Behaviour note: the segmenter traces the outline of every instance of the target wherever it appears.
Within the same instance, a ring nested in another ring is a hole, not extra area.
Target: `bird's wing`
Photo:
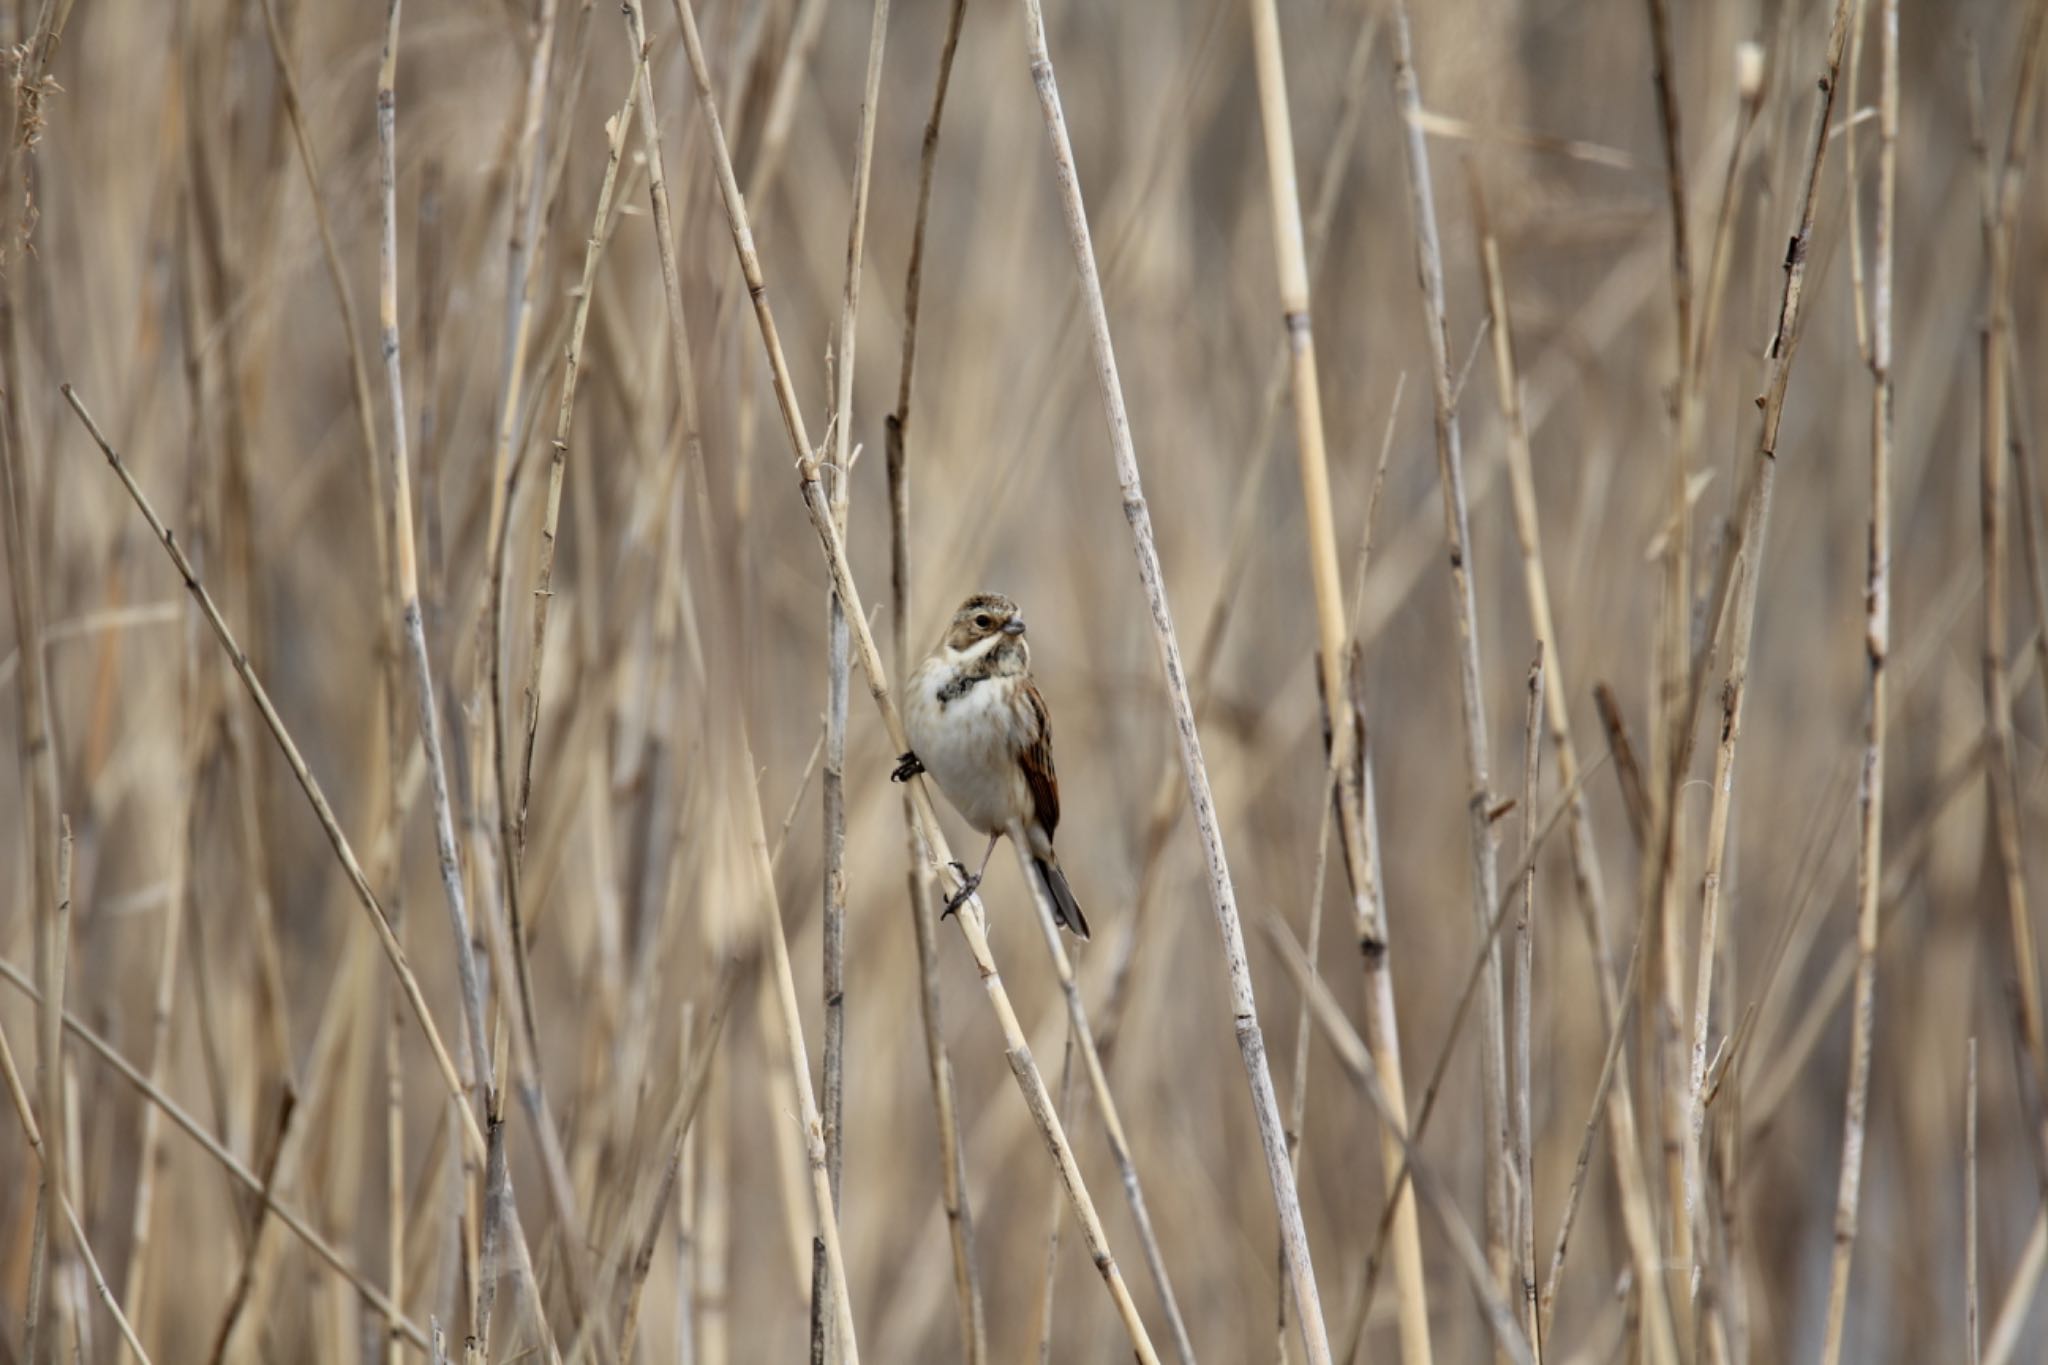
[[[1051,734],[1049,716],[1045,702],[1035,685],[1027,680],[1023,686],[1023,697],[1029,716],[1029,730],[1021,747],[1021,762],[1033,802],[1035,820],[1049,841],[1059,820],[1059,794],[1051,747]]]

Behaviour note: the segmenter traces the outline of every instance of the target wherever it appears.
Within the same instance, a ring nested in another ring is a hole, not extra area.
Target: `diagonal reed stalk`
[[[710,139],[714,168],[738,259],[754,308],[781,417],[794,459],[802,497],[854,635],[852,642],[871,695],[880,712],[892,744],[901,752],[910,748],[851,570],[821,477],[819,459],[807,433],[775,322],[745,203],[739,192],[691,0],[674,0]],[[1089,1250],[1141,1363],[1156,1365],[1157,1356],[1110,1250],[1101,1221],[990,952],[978,897],[955,916],[1006,1039],[1006,1057],[1035,1121],[1050,1147]],[[927,866],[935,873],[953,859],[939,826],[926,783],[911,782]]]

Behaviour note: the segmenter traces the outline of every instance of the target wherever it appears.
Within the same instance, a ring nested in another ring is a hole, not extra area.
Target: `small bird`
[[[1054,854],[1053,839],[1060,812],[1047,706],[1030,676],[1025,622],[1015,603],[999,594],[970,596],[957,611],[944,638],[910,678],[903,717],[913,750],[901,756],[892,779],[903,782],[920,773],[930,773],[964,819],[990,839],[979,869],[970,876],[962,864],[953,864],[964,880],[942,913],[950,915],[978,888],[998,840],[1005,834],[1029,853],[1060,924],[1085,941],[1090,931]]]

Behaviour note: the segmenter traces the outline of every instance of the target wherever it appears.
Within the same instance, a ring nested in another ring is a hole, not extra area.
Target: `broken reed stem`
[[[907,789],[902,796],[907,868],[906,883],[918,957],[921,1018],[940,1146],[942,1203],[946,1214],[965,1365],[982,1365],[987,1356],[986,1326],[973,1249],[973,1230],[952,1068],[945,1044],[937,968],[934,884],[920,856],[915,805]],[[909,512],[908,446],[924,251],[940,128],[965,11],[965,0],[952,0],[920,152],[919,188],[906,275],[902,353],[896,408],[885,424],[885,452],[890,522],[890,610],[894,668],[898,676],[907,676],[910,665],[911,578]]]
[[[1126,1133],[1082,998],[1078,980],[1063,941],[1041,877],[1035,872],[1027,841],[1012,839],[1022,879],[1030,891],[1068,1014],[1069,1046],[1079,1051],[1096,1108],[1102,1119],[1110,1151],[1118,1170],[1145,1260],[1157,1288],[1178,1358],[1186,1365],[1192,1365],[1197,1357],[1168,1273]]]
[[[1477,927],[1484,933],[1498,897],[1483,686],[1462,449],[1450,361],[1443,265],[1409,19],[1405,3],[1396,5],[1395,96],[1404,124],[1408,185],[1433,382],[1436,440],[1453,605],[1459,640],[1459,676],[1467,774],[1467,811],[1473,871],[1472,900]],[[1508,1134],[1503,982],[1498,948],[1490,948],[1483,1006],[1483,1156],[1488,1254],[1498,1283],[1505,1287],[1509,1276],[1508,1219],[1506,1177],[1514,1162]]]
[[[800,491],[835,587],[845,605],[861,669],[892,744],[902,753],[910,748],[851,570],[820,479],[818,458],[809,440],[775,323],[744,202],[740,196],[691,0],[674,0],[709,136],[714,166],[735,249],[753,304],[784,428],[794,456]],[[1104,1230],[989,949],[979,900],[973,898],[955,917],[1006,1039],[1006,1056],[1032,1115],[1052,1152],[1093,1258],[1140,1360],[1155,1365],[1158,1360],[1110,1251]],[[927,866],[934,874],[953,859],[936,819],[927,784],[915,780],[910,785]]]
[[[1232,1014],[1307,1349],[1312,1365],[1329,1365],[1330,1353],[1298,1195],[1259,1023],[1234,891],[1142,485],[1116,363],[1084,202],[1052,64],[1039,0],[1023,0],[1029,63],[1046,128],[1068,234],[1080,279],[1117,476],[1176,726],[1195,824],[1203,847],[1212,906],[1223,942]]]
[[[424,1333],[404,1316],[383,1291],[374,1286],[299,1214],[274,1200],[263,1181],[251,1172],[230,1150],[108,1042],[66,1010],[61,1025],[114,1070],[145,1099],[161,1108],[174,1125],[187,1134],[317,1256],[345,1279],[374,1311],[398,1323],[407,1338],[423,1349],[428,1341]],[[0,959],[0,977],[39,1006],[44,998],[23,972],[7,961]]]
[[[1523,871],[1519,915],[1517,919],[1511,1091],[1517,1200],[1514,1220],[1516,1265],[1523,1309],[1523,1328],[1539,1365],[1543,1354],[1538,1317],[1538,1288],[1535,1268],[1533,1162],[1534,1136],[1531,1099],[1531,1049],[1536,880],[1536,808],[1543,734],[1544,654],[1540,641],[1528,674],[1528,702],[1525,717],[1524,781],[1522,796]]]
[[[2048,1085],[2048,1040],[2045,1036],[2036,952],[2026,889],[2020,823],[2016,744],[2006,672],[2006,460],[2010,417],[2007,356],[2013,333],[2012,291],[2019,196],[2036,122],[2033,112],[2038,89],[2048,3],[2036,0],[2022,25],[2019,75],[2001,172],[1994,192],[1993,213],[1984,223],[1986,261],[1981,386],[1981,520],[1984,567],[1982,681],[1989,760],[1986,764],[1997,849],[2010,921],[2021,1030],[2038,1089]]]
[[[845,1048],[846,799],[845,764],[850,675],[849,634],[841,599],[827,589],[827,695],[821,809],[823,854],[821,948],[824,1017],[823,1110],[825,1152],[833,1205],[838,1209],[842,1191]],[[828,480],[833,515],[843,539],[847,532],[855,447],[853,440],[857,329],[868,200],[890,1],[873,0],[864,88],[854,154],[854,170],[838,343],[832,360],[836,386],[831,427],[836,439]],[[822,1318],[814,1313],[813,1361],[833,1358]],[[822,1296],[814,1274],[813,1303]]]
[[[1594,964],[1603,1026],[1612,1030],[1622,1011],[1607,929],[1603,879],[1570,721],[1569,694],[1555,627],[1543,553],[1531,447],[1500,251],[1477,174],[1470,180],[1480,241],[1480,266],[1488,304],[1499,397],[1507,427],[1506,449],[1513,517],[1531,622],[1547,677],[1543,695],[1558,764],[1558,783],[1570,793],[1568,837],[1575,888]],[[1644,1294],[1651,1339],[1662,1361],[1676,1361],[1676,1349],[1667,1294],[1658,1271],[1660,1253],[1640,1155],[1636,1111],[1627,1068],[1616,1076],[1606,1115],[1625,1236],[1638,1286]]]
[[[201,610],[278,745],[344,869],[358,901],[371,920],[381,946],[432,1051],[451,1098],[462,1116],[465,1141],[472,1152],[480,1158],[486,1145],[473,1111],[468,1108],[459,1074],[434,1022],[419,983],[324,793],[271,702],[247,657],[188,559],[70,384],[60,390],[91,436],[165,550]]]
[[[1865,587],[1866,727],[1860,795],[1861,826],[1857,876],[1857,965],[1826,1330],[1821,1358],[1824,1365],[1841,1360],[1851,1266],[1856,1236],[1873,1042],[1879,900],[1882,881],[1882,823],[1885,776],[1886,667],[1890,624],[1890,470],[1893,417],[1892,322],[1898,123],[1898,0],[1881,0],[1881,67],[1879,131],[1879,180],[1874,246],[1869,369],[1872,383],[1871,494]],[[1847,191],[1854,198],[1861,188],[1851,177]]]

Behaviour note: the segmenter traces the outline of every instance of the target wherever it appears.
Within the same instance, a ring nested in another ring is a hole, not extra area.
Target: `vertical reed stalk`
[[[945,1046],[937,964],[934,883],[920,855],[915,801],[907,789],[902,796],[907,868],[907,893],[917,948],[921,1022],[939,1137],[941,1200],[946,1216],[965,1365],[982,1365],[988,1355],[983,1300],[975,1264],[973,1229],[952,1065]],[[924,252],[941,123],[965,11],[965,0],[951,0],[933,93],[921,143],[918,194],[906,272],[903,343],[896,408],[885,423],[890,526],[890,617],[893,665],[898,676],[907,676],[910,666],[911,577],[908,454]],[[1071,1074],[1063,1074],[1063,1090]]]
[[[1490,807],[1488,745],[1464,466],[1451,367],[1443,264],[1410,26],[1405,3],[1395,8],[1396,36],[1395,93],[1404,128],[1408,184],[1433,381],[1436,441],[1453,606],[1459,640],[1459,677],[1467,776],[1467,812],[1472,858],[1471,895],[1477,929],[1485,935],[1499,893]],[[1508,1130],[1503,982],[1498,947],[1489,945],[1482,1019],[1484,1141],[1481,1146],[1485,1177],[1487,1247],[1497,1282],[1504,1290],[1510,1281],[1506,1176],[1514,1167]]]
[[[1857,877],[1857,959],[1850,1056],[1822,1363],[1832,1365],[1841,1359],[1852,1258],[1856,1239],[1875,1019],[1876,956],[1882,865],[1883,802],[1885,786],[1886,669],[1890,627],[1890,472],[1893,417],[1892,324],[1898,117],[1898,0],[1881,0],[1881,77],[1879,113],[1879,178],[1874,248],[1869,367],[1872,384],[1871,497],[1865,584],[1866,724],[1860,795],[1861,825]],[[1847,189],[1853,198],[1861,189],[1852,178]]]

